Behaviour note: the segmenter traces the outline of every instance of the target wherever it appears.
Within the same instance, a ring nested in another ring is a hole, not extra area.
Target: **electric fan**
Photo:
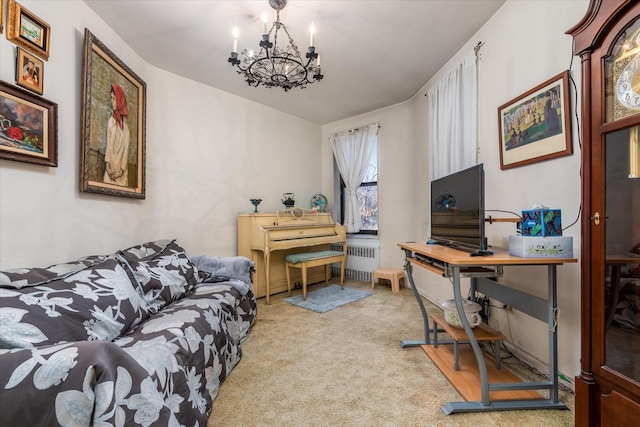
[[[318,194],[313,195],[310,201],[310,205],[312,209],[316,209],[320,212],[325,212],[328,202],[326,197],[320,193],[316,193]]]

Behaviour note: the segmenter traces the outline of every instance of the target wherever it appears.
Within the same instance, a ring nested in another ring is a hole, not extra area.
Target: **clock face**
[[[617,100],[624,106],[631,109],[640,111],[640,53],[630,60],[622,70],[616,82],[616,92]]]
[[[606,60],[607,64],[605,79],[611,81],[607,95],[610,100],[607,104],[607,120],[618,120],[640,114],[640,19],[622,34],[614,44],[611,57]]]

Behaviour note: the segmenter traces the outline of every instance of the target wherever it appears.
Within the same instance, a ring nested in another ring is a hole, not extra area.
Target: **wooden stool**
[[[389,280],[391,283],[392,292],[396,293],[399,292],[400,284],[400,279],[402,279],[404,284],[405,279],[404,270],[400,269],[378,269],[373,272],[372,277],[372,282],[371,284],[372,290],[375,286],[375,282],[376,278]]]
[[[302,277],[303,300],[306,300],[307,294],[307,269],[319,266],[325,266],[325,285],[326,287],[331,276],[331,263],[340,262],[340,284],[342,289],[344,289],[344,275],[346,259],[346,244],[342,252],[338,251],[328,250],[313,252],[309,252],[297,254],[292,254],[285,256],[286,266],[286,275],[288,291],[288,295],[291,296],[291,285],[290,268],[300,268]]]

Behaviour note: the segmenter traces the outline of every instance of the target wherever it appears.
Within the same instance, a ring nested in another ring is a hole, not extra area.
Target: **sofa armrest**
[[[216,282],[233,280],[241,282],[245,284],[247,290],[251,288],[252,282],[251,273],[256,270],[253,261],[243,256],[228,257],[220,256],[213,256],[197,254],[189,256],[200,272],[204,272],[204,276],[200,282]]]

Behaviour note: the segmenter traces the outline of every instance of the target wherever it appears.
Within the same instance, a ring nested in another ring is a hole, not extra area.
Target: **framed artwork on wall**
[[[4,82],[0,81],[0,159],[5,159],[47,166],[57,167],[57,104],[35,95],[25,90]]]
[[[44,75],[44,62],[35,56],[24,50],[19,47],[17,48],[16,65],[16,83],[20,86],[37,93],[41,95],[43,94]]]
[[[528,91],[498,108],[500,156],[500,162],[502,170],[572,154],[572,149],[569,110],[568,72],[565,71]]]
[[[14,0],[8,0],[7,29],[7,39],[45,60],[49,58],[50,44],[50,26],[44,21],[26,9]]]
[[[87,29],[85,29],[83,51],[81,133],[80,191],[141,199],[145,199],[145,175],[146,141],[145,121],[146,111],[146,84],[138,76]]]
[[[3,0],[0,0],[0,34],[4,33],[3,32],[3,25],[4,21],[3,12],[4,9]]]

